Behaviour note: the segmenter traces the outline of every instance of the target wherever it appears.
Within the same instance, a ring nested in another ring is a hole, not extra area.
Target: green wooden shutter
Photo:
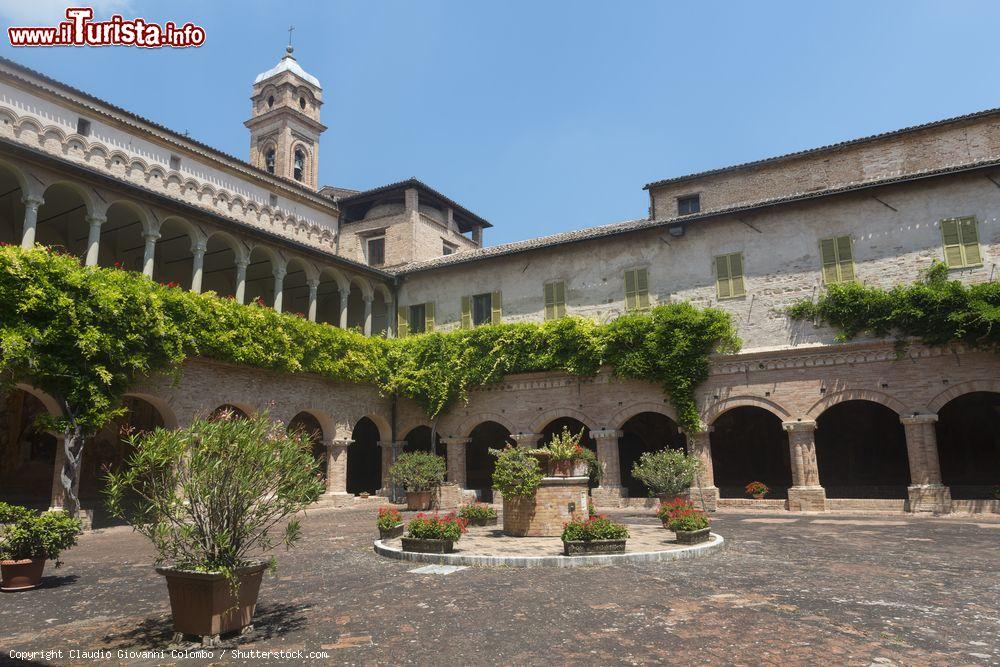
[[[502,317],[502,309],[501,292],[493,292],[491,296],[491,324],[500,324]]]
[[[959,220],[959,231],[961,238],[962,247],[964,252],[964,266],[977,266],[982,264],[982,260],[980,251],[977,226],[977,222],[975,218],[970,217]]]
[[[839,275],[839,280],[843,282],[854,282],[855,276],[852,247],[850,236],[841,236],[836,239],[836,245]]]
[[[425,305],[425,332],[429,333],[434,331],[435,323],[435,306],[434,302],[427,302]]]
[[[544,286],[544,292],[545,320],[555,319],[555,283],[546,283]]]
[[[820,241],[820,248],[823,280],[825,284],[831,284],[839,282],[839,276],[837,256],[837,246],[836,239],[824,239]]]
[[[719,298],[728,298],[732,296],[728,257],[726,256],[718,256],[715,261],[716,265],[717,293]]]
[[[950,267],[959,267],[964,266],[963,257],[963,250],[959,228],[959,224],[957,220],[942,220],[940,224],[946,264]]]
[[[732,296],[743,296],[745,292],[743,273],[743,262],[742,253],[734,253],[729,256],[729,267],[732,283]]]
[[[407,336],[409,327],[408,324],[408,306],[399,306],[397,313],[397,336],[401,338]]]
[[[565,282],[560,281],[554,284],[554,309],[556,318],[561,318],[566,315],[565,292]]]
[[[636,276],[635,280],[636,290],[636,309],[641,310],[648,309],[649,305],[648,288],[648,273],[647,269],[643,268],[635,271]]]
[[[636,279],[635,270],[627,270],[625,273],[625,307],[627,311],[636,309]]]
[[[461,329],[472,329],[472,324],[471,301],[471,296],[463,296],[461,302],[461,307],[462,311],[461,316]]]

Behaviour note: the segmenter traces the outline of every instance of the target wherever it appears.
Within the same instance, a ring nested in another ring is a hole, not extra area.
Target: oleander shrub
[[[399,455],[396,461],[389,470],[389,478],[392,483],[402,487],[409,492],[430,491],[441,485],[446,475],[446,462],[443,458],[428,452],[409,452]]]
[[[632,475],[646,486],[650,496],[667,495],[678,495],[690,488],[699,469],[699,462],[697,458],[687,454],[683,451],[668,448],[659,451],[643,453],[638,460],[633,464]]]

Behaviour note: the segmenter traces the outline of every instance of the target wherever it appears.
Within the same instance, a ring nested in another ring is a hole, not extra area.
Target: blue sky
[[[486,238],[492,244],[646,216],[648,201],[642,186],[649,181],[807,148],[1000,105],[1000,50],[995,46],[1000,2],[673,2],[509,1],[194,2],[146,3],[124,0],[95,0],[99,17],[111,9],[161,23],[194,21],[207,29],[207,43],[199,49],[80,48],[13,49],[4,41],[0,53],[237,156],[247,156],[250,85],[255,75],[278,62],[293,23],[296,58],[324,85],[323,120],[329,127],[321,142],[320,183],[364,189],[415,175],[494,223]],[[54,25],[66,5],[52,0],[0,0],[4,28],[14,19]]]

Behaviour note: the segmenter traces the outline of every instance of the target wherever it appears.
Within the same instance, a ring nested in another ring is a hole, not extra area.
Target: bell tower
[[[320,121],[320,109],[322,105],[322,88],[318,79],[304,71],[292,54],[294,49],[289,44],[284,55],[276,66],[258,75],[252,84],[252,117],[244,123],[251,135],[250,162],[255,166],[276,175],[299,183],[314,190],[318,190],[318,170],[319,138],[326,128]]]

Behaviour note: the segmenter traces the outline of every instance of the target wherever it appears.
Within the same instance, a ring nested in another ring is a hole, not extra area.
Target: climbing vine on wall
[[[285,372],[311,372],[339,381],[376,384],[383,392],[412,398],[433,419],[473,389],[498,382],[511,373],[557,371],[583,376],[594,375],[606,363],[620,376],[658,382],[676,407],[682,427],[697,430],[699,423],[693,392],[708,375],[710,353],[736,351],[740,344],[728,314],[683,303],[659,306],[644,314],[627,315],[605,325],[569,317],[540,324],[506,324],[387,340],[368,337],[256,305],[240,305],[233,300],[159,285],[139,274],[119,270],[81,267],[77,259],[40,248],[28,251],[8,246],[0,248],[0,377],[9,382],[26,381],[71,403],[87,417],[82,427],[91,432],[115,415],[121,394],[139,377],[174,368],[187,356],[198,356]]]
[[[815,302],[803,300],[788,308],[789,318],[800,320],[812,320],[819,324],[826,324],[838,329],[838,340],[849,340],[865,334],[880,337],[895,336],[902,343],[912,338],[926,345],[937,346],[958,342],[976,348],[1000,350],[1000,283],[992,282],[968,285],[956,280],[950,280],[947,266],[936,261],[927,271],[923,279],[917,283],[885,289],[852,283],[830,285],[827,292]]]

